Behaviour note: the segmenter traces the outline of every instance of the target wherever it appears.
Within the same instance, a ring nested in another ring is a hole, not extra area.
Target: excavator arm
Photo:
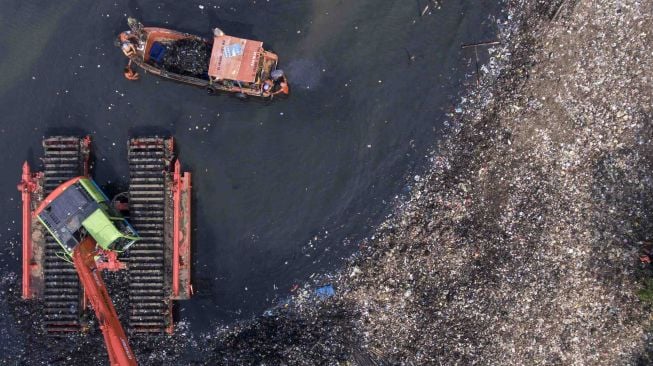
[[[114,306],[108,293],[100,272],[96,265],[95,258],[97,254],[96,241],[90,236],[86,236],[73,250],[72,257],[75,268],[79,276],[80,281],[84,288],[85,295],[94,309],[101,329],[103,334],[111,366],[120,366],[137,365],[135,357],[129,345],[128,340],[120,323]]]

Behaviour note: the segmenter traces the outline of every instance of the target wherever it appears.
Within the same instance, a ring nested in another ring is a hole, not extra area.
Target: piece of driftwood
[[[461,49],[473,48],[475,53],[475,59],[476,73],[477,85],[480,85],[480,71],[479,66],[478,47],[489,46],[499,44],[501,43],[498,41],[485,41],[483,42],[482,42],[466,44],[461,45]]]

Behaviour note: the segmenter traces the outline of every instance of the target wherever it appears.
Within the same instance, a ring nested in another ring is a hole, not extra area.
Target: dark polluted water
[[[174,135],[183,166],[194,174],[193,281],[196,294],[192,300],[178,304],[178,316],[196,334],[261,313],[278,299],[288,296],[293,285],[307,280],[313,274],[335,270],[357,247],[357,241],[367,235],[390,211],[396,197],[406,193],[410,178],[424,169],[429,151],[435,147],[446,117],[474,77],[473,51],[460,50],[460,44],[492,39],[501,8],[497,1],[442,1],[443,7],[420,17],[426,1],[385,0],[327,1],[137,1],[93,2],[74,0],[62,2],[3,0],[0,18],[0,107],[2,111],[1,137],[3,149],[1,189],[5,210],[0,211],[1,270],[5,279],[9,273],[20,273],[20,197],[15,188],[24,159],[37,166],[42,136],[57,134],[91,134],[94,141],[95,179],[113,193],[125,188],[127,181],[126,141],[130,136],[147,134]],[[144,75],[139,82],[129,82],[121,76],[125,59],[113,43],[116,35],[127,27],[126,16],[135,16],[146,25],[162,26],[207,36],[216,25],[228,34],[261,40],[278,55],[291,83],[291,98],[270,103],[244,102],[228,96],[209,96],[202,90]],[[12,336],[15,320],[5,322],[4,337]]]

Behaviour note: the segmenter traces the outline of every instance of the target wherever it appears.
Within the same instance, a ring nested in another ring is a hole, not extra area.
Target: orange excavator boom
[[[72,257],[75,268],[79,276],[80,281],[84,288],[85,294],[95,311],[98,322],[103,334],[111,366],[126,366],[137,365],[135,357],[130,347],[123,328],[119,321],[115,308],[110,298],[104,282],[95,261],[95,256],[97,255],[96,242],[91,236],[87,236],[74,248]]]

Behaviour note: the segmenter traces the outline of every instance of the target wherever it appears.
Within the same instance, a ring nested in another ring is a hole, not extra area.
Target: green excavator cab
[[[119,213],[110,203],[107,197],[92,179],[85,177],[78,177],[64,183],[52,192],[42,203],[35,213],[38,219],[47,229],[64,250],[67,255],[71,256],[73,249],[89,234],[103,250],[122,252],[128,248],[140,238],[134,229]]]

